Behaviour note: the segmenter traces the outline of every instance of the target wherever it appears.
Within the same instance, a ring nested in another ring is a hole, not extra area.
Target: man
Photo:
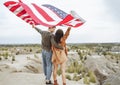
[[[51,34],[54,32],[56,27],[55,26],[51,27],[48,28],[48,31],[42,31],[42,30],[38,28],[33,25],[32,26],[34,29],[35,27],[35,31],[36,30],[41,34],[42,40],[41,39],[42,43],[41,41],[42,49],[42,54],[43,64],[44,74],[46,78],[46,84],[52,84],[51,80],[50,80],[52,72],[52,61],[51,63],[52,53],[51,47],[53,44],[56,48],[63,49],[61,46],[57,45],[53,38],[55,38],[53,36],[55,35]]]

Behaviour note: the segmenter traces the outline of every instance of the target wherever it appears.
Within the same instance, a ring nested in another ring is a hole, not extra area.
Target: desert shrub
[[[83,55],[82,52],[78,51],[78,53],[81,61],[83,59]]]
[[[75,81],[77,81],[81,79],[81,76],[79,76],[76,74],[74,74],[73,79]]]
[[[112,85],[110,83],[106,83],[105,85]]]
[[[35,52],[37,53],[41,53],[42,50],[40,49]]]
[[[96,83],[96,79],[95,75],[93,71],[89,71],[88,73],[89,77],[89,81],[93,83]]]
[[[80,71],[81,67],[81,65],[77,62],[79,61],[75,61],[71,63],[69,67],[68,65],[67,72],[70,73],[79,73],[77,74],[81,73],[81,69]]]
[[[34,54],[34,58],[40,58],[35,54]]]
[[[118,65],[119,62],[117,58],[116,62]]]
[[[86,57],[85,55],[84,60],[87,60],[87,56]]]
[[[114,59],[114,56],[111,56],[111,59]]]
[[[7,61],[8,57],[8,56],[4,56],[4,57]]]
[[[7,59],[8,59],[8,54],[9,56],[8,52],[7,52],[3,54],[4,58]]]
[[[114,57],[115,55],[115,59],[120,60],[120,54],[113,54]]]
[[[7,51],[9,49],[7,48],[1,48],[2,51]]]
[[[80,65],[78,65],[75,70],[76,73],[79,74],[81,73],[81,69]]]
[[[66,75],[66,79],[71,80],[71,76],[70,75]]]
[[[108,52],[104,52],[106,51],[102,52],[102,53],[104,56],[108,55]]]
[[[15,56],[12,56],[12,61],[15,61]]]
[[[84,72],[81,73],[82,77],[84,77],[86,73]]]
[[[69,66],[67,70],[68,73],[74,73],[74,67],[73,66]]]
[[[78,61],[75,61],[71,63],[70,66],[69,65],[66,71],[66,72],[71,73],[75,73],[79,74],[83,72],[85,72],[86,69],[85,68],[82,64],[78,63]]]
[[[86,72],[86,69],[83,65],[81,68],[81,72]]]
[[[0,55],[0,60],[2,60],[2,57]]]
[[[91,56],[92,55],[89,51],[88,55]]]
[[[32,48],[30,48],[30,52],[32,52]]]
[[[78,61],[74,61],[73,64],[74,67],[78,66]]]
[[[79,61],[74,61],[73,64],[74,73],[76,73],[80,74],[81,73],[81,69],[82,65],[77,62]]]
[[[88,76],[87,78],[85,75],[83,80],[84,84],[90,85],[88,84],[90,84]]]
[[[57,74],[60,76],[62,72],[60,68],[57,70]]]
[[[19,55],[21,53],[18,51],[17,50],[16,55]]]
[[[70,63],[70,67],[69,65],[67,69],[66,72],[70,73],[74,73],[74,63]]]

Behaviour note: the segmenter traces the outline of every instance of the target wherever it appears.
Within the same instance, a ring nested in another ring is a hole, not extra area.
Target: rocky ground
[[[0,85],[45,85],[45,79],[43,74],[42,67],[41,54],[35,54],[37,55],[32,54],[29,54],[25,55],[16,55],[15,57],[15,61],[11,61],[11,58],[9,58],[6,60],[4,60],[4,59],[0,61]],[[95,73],[96,77],[97,83],[89,83],[88,85],[119,85],[120,83],[120,71],[119,73],[120,67],[120,63],[114,63],[109,60],[104,56],[94,55],[90,55],[92,56],[87,56],[87,58],[84,63],[83,63],[85,67],[91,70]],[[69,64],[72,61],[79,60],[79,55],[75,52],[69,52],[68,61]],[[82,77],[81,79],[77,81],[69,80],[67,78],[67,85],[86,85],[83,81],[84,81]],[[58,81],[60,85],[62,85],[62,81],[61,76],[62,75],[58,76]],[[51,79],[53,80],[52,77]]]
[[[85,62],[85,66],[90,69],[93,70],[97,78],[97,79],[100,83],[100,85],[119,85],[120,83],[120,71],[119,73],[120,67],[120,63],[115,63],[114,61],[114,63],[109,60],[104,57],[106,56],[102,56],[94,55],[93,56],[89,56]]]
[[[41,57],[32,57],[35,55],[31,55],[32,54],[28,55],[17,55],[16,57],[16,61],[12,62],[12,61],[8,59],[9,60],[2,60],[0,63],[0,85],[45,85],[45,79],[44,75],[42,71],[42,64]],[[71,81],[67,80],[67,84],[71,85],[75,84],[73,85],[80,85],[79,82]],[[58,81],[60,85],[62,85],[62,81],[61,76],[58,76]],[[36,55],[39,56],[40,56],[40,54]],[[53,80],[52,77],[51,79]],[[83,85],[85,84],[80,84]]]

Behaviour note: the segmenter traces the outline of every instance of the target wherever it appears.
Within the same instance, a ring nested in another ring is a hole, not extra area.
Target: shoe
[[[66,83],[63,83],[63,85],[66,85]]]
[[[46,80],[46,85],[53,85],[53,83],[51,81],[47,82]]]
[[[54,80],[54,85],[59,85],[57,82],[57,80]]]

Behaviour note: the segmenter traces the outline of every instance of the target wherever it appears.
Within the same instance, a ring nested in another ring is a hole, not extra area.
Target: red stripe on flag
[[[10,5],[15,4],[17,3],[13,1],[12,1],[10,1],[3,4],[7,7]]]
[[[26,22],[28,23],[33,20],[28,20]]]
[[[22,3],[23,4],[21,4],[26,11],[31,17],[33,20],[36,20],[34,21],[45,26],[50,27],[54,25],[50,25],[43,22],[39,19],[37,17],[28,6]]]
[[[17,14],[18,17],[22,16],[22,15],[27,13],[25,12],[27,11],[23,10]]]
[[[18,7],[19,9],[20,5],[15,5],[17,6],[14,6],[10,9],[13,13]]]
[[[61,25],[59,26],[64,25],[74,27],[78,27],[82,25],[82,23],[83,25],[85,21],[78,17],[78,18],[77,20],[75,14],[73,11],[71,15],[64,12],[61,12],[61,10],[57,10],[59,11],[59,14],[56,10],[55,11],[56,7],[54,7],[50,5],[52,7],[53,7],[53,9],[49,9],[55,14],[63,20],[61,21],[58,22],[57,20],[57,19],[54,20],[48,13],[47,15],[47,11],[41,8],[35,4],[32,4],[35,9],[42,17],[42,19],[36,16],[36,14],[34,14],[31,8],[25,4],[20,1],[22,0],[19,0],[20,2],[9,1],[3,4],[8,8],[9,8],[9,10],[15,14],[16,14],[16,16],[20,17],[20,18],[28,23],[37,25],[41,25],[49,27],[52,26],[56,26]],[[57,25],[57,21],[58,23],[58,24]],[[42,20],[43,18],[43,22]]]
[[[84,24],[85,23],[79,23],[74,25],[76,26],[71,25],[70,23],[66,23],[65,25],[73,27],[77,27],[76,28]]]
[[[32,18],[30,16],[26,16],[21,19],[25,20],[27,18]]]
[[[61,21],[61,22],[56,25],[60,25],[66,23],[74,18],[69,14]]]
[[[39,13],[48,21],[53,21],[55,20],[51,18],[43,9],[39,7],[35,4],[32,3],[32,4]]]

